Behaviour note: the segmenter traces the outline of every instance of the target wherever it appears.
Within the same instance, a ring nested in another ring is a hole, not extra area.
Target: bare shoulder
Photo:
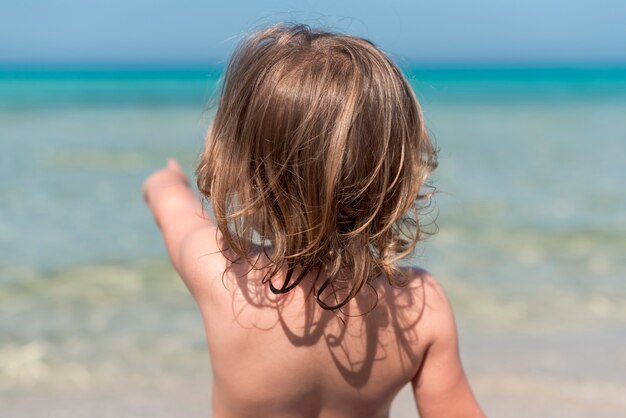
[[[422,341],[431,344],[436,340],[452,336],[456,334],[456,329],[454,317],[449,300],[444,289],[437,279],[429,272],[424,269],[416,267],[407,268],[408,279],[407,286],[409,291],[413,296],[414,302],[414,309],[419,312],[420,319],[418,325],[422,337]]]
[[[443,287],[435,277],[429,273],[424,271],[425,272],[421,275],[424,289],[425,301],[425,309],[430,316],[439,317],[445,317],[452,314],[450,303],[445,291]]]
[[[225,247],[221,234],[217,228],[213,226],[206,226],[195,230],[189,233],[181,243],[181,277],[195,300],[199,303],[207,301],[212,298],[216,290],[216,286],[221,284],[222,273],[226,270],[227,260],[220,248]]]
[[[430,314],[434,314],[438,312],[445,313],[446,310],[450,309],[450,304],[445,291],[443,287],[433,274],[423,268],[415,267],[411,267],[407,269],[408,282],[407,284],[413,292],[419,293],[423,299],[425,310],[430,311]]]
[[[411,267],[407,270],[412,282],[415,282],[415,285],[423,289],[424,294],[433,297],[437,297],[437,302],[447,304],[448,302],[442,286],[436,278],[428,271],[419,267]]]
[[[431,345],[438,339],[455,332],[454,319],[449,301],[443,288],[436,278],[427,270],[416,267],[407,267],[402,270],[404,277],[398,285],[389,287],[385,286],[384,297],[382,301],[395,318],[401,318],[404,324],[411,324],[412,331],[419,334],[419,339],[414,340],[420,344],[415,349],[424,349]]]
[[[425,418],[446,416],[453,417],[470,417],[483,418],[484,416],[474,397],[462,366],[459,354],[458,337],[455,319],[449,300],[442,286],[434,276],[424,270],[414,269],[416,287],[421,292],[422,298],[421,316],[418,326],[422,340],[426,345],[426,351],[420,368],[412,381],[416,402],[421,416]]]

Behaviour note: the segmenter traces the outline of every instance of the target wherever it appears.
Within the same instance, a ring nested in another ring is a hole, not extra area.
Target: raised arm
[[[428,324],[428,332],[432,341],[426,352],[420,371],[413,380],[412,384],[418,409],[422,418],[484,418],[485,416],[474,397],[462,366],[459,354],[457,330],[452,310],[443,290],[434,279],[428,279],[425,284],[426,304],[422,320],[424,324]]]
[[[157,224],[162,232],[167,250],[173,266],[182,278],[196,300],[200,294],[207,294],[206,278],[197,273],[205,271],[204,264],[220,254],[216,242],[217,230],[211,219],[204,215],[202,203],[189,186],[189,181],[179,165],[174,159],[170,159],[166,167],[155,172],[146,179],[143,186],[144,199],[151,210]]]

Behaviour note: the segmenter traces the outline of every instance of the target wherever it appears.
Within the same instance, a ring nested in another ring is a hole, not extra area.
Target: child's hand
[[[178,186],[182,185],[189,188],[189,181],[187,177],[176,160],[172,158],[170,158],[167,163],[166,167],[158,170],[151,174],[144,182],[142,190],[144,199],[149,206],[154,195],[172,186]]]

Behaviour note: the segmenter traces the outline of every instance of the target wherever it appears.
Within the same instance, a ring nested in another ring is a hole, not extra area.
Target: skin
[[[230,263],[234,256],[219,249],[225,247],[218,230],[209,217],[204,215],[202,204],[189,186],[189,181],[176,161],[169,160],[166,167],[155,172],[145,181],[143,191],[145,200],[162,232],[171,261],[197,303],[203,318],[213,371],[212,416],[216,418],[235,417],[388,417],[390,404],[397,393],[406,383],[411,382],[420,416],[424,418],[445,417],[484,417],[472,393],[461,364],[454,316],[444,292],[432,276],[420,269],[407,270],[410,279],[405,287],[392,287],[382,278],[363,291],[339,314],[322,310],[310,295],[316,284],[314,275],[307,276],[297,288],[285,295],[273,295],[262,282],[263,271],[251,271],[246,262]],[[262,266],[265,260],[260,256],[257,261]]]

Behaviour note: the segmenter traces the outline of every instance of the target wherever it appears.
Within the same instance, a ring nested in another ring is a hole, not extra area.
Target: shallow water
[[[144,177],[174,155],[191,174],[211,115],[204,106],[216,83],[215,74],[199,72],[129,73],[18,73],[0,72],[0,319],[0,390],[40,387],[85,388],[112,385],[120,379],[158,380],[173,376],[193,376],[208,366],[201,321],[192,301],[170,267],[160,238],[139,193]],[[624,158],[626,153],[626,72],[614,70],[523,72],[500,70],[493,72],[416,72],[413,78],[429,128],[440,149],[440,166],[434,174],[438,233],[420,245],[413,261],[432,271],[445,286],[454,305],[463,335],[471,342],[463,348],[467,363],[487,392],[494,387],[493,374],[485,375],[478,335],[489,335],[494,342],[514,338],[531,353],[546,353],[574,334],[581,345],[599,332],[616,337],[610,344],[626,343],[626,207]],[[626,370],[626,356],[614,348],[614,359],[582,374],[610,385],[616,380],[610,370]],[[540,379],[570,379],[585,368],[572,359],[565,375],[548,367]]]

